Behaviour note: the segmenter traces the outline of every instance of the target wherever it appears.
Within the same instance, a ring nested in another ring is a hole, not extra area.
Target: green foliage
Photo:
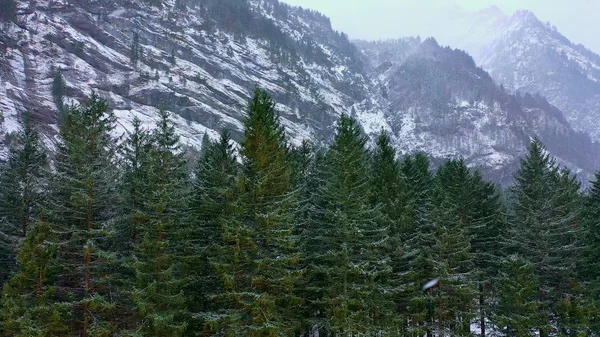
[[[595,176],[595,181],[585,197],[582,215],[584,230],[583,234],[585,246],[583,253],[583,260],[580,265],[579,272],[581,278],[585,283],[588,297],[592,299],[591,306],[596,310],[592,312],[593,318],[590,323],[590,327],[595,334],[600,333],[600,171]]]
[[[240,185],[240,195],[237,201],[239,227],[225,233],[224,237],[237,238],[249,253],[244,258],[249,270],[246,286],[233,291],[231,295],[240,296],[240,302],[249,320],[245,323],[248,335],[256,336],[275,336],[292,334],[298,326],[294,311],[298,303],[294,290],[298,277],[298,266],[299,258],[293,218],[293,210],[297,202],[293,190],[291,166],[287,159],[288,149],[284,132],[274,108],[275,104],[265,91],[258,89],[249,104],[240,154],[243,160]],[[241,295],[240,290],[246,292]]]
[[[140,120],[135,117],[132,131],[121,146],[121,172],[119,190],[120,200],[119,215],[112,234],[111,246],[116,255],[113,273],[115,277],[113,296],[118,298],[119,304],[119,310],[122,314],[120,322],[120,330],[138,329],[139,323],[136,306],[131,296],[136,282],[134,263],[134,247],[141,244],[144,232],[147,228],[150,218],[150,211],[148,203],[148,192],[151,188],[149,181],[150,167],[150,152],[153,145],[148,131],[142,128]]]
[[[18,247],[22,242],[39,211],[39,207],[45,185],[45,177],[44,170],[47,165],[47,159],[38,133],[28,112],[24,116],[21,125],[22,129],[17,135],[16,142],[10,150],[8,161],[0,167],[0,264],[4,267],[0,272],[0,288],[7,280],[15,265]]]
[[[536,276],[531,263],[517,255],[510,255],[504,262],[498,288],[500,296],[500,303],[494,318],[496,325],[502,328],[505,335],[516,336],[530,336],[530,329],[536,326],[539,318],[541,306],[536,297],[538,284],[539,281]]]
[[[69,334],[68,323],[72,313],[70,305],[57,300],[59,288],[56,282],[60,269],[57,258],[59,248],[51,228],[42,216],[28,233],[19,255],[19,268],[5,288],[2,295],[0,317],[0,332],[7,336],[55,336]]]
[[[537,312],[528,329],[538,329],[541,335],[548,335],[555,326],[564,331],[581,332],[582,326],[572,319],[562,320],[565,315],[563,301],[575,300],[580,296],[573,273],[581,255],[580,237],[581,233],[580,209],[581,201],[579,193],[580,185],[568,170],[559,168],[539,140],[535,139],[531,144],[528,155],[522,160],[520,168],[516,176],[516,181],[511,190],[514,210],[510,216],[509,249],[529,264],[537,282],[535,283],[536,292],[533,298],[537,306]]]
[[[323,159],[317,161],[318,183],[313,193],[306,226],[302,234],[307,262],[306,288],[312,322],[320,326],[322,331],[342,335],[351,333],[372,334],[378,331],[395,332],[392,297],[388,291],[391,271],[391,264],[389,260],[389,225],[379,207],[372,207],[370,202],[368,153],[365,147],[366,139],[356,121],[350,117],[343,115],[340,120],[335,140]]]
[[[224,230],[227,225],[227,220],[233,215],[234,207],[233,203],[237,199],[238,193],[237,187],[239,168],[229,132],[223,131],[220,138],[217,142],[212,142],[206,136],[203,140],[202,154],[199,159],[189,206],[190,222],[191,227],[186,236],[188,240],[188,248],[185,260],[189,270],[194,279],[186,285],[186,298],[189,310],[202,317],[202,322],[191,327],[187,330],[200,331],[205,327],[209,330],[211,326],[218,326],[220,322],[216,313],[225,308],[222,296],[224,289],[224,284],[219,278],[216,268],[224,262],[223,257],[219,255],[226,249],[223,240]]]
[[[176,54],[175,56],[176,51],[173,47],[169,56],[169,63],[173,66],[177,65],[176,64]]]
[[[64,317],[62,324],[68,325],[70,333],[78,331],[84,335],[109,336],[115,329],[112,311],[115,305],[110,297],[111,279],[109,270],[111,257],[107,241],[108,231],[116,216],[116,185],[118,172],[115,163],[115,146],[110,134],[115,124],[115,117],[107,108],[106,102],[94,94],[82,105],[73,107],[66,112],[65,120],[60,133],[61,138],[54,162],[55,172],[50,181],[49,197],[47,204],[49,226],[61,247],[57,259],[62,268],[56,282],[62,286],[57,300],[71,308],[71,317]]]
[[[66,83],[63,77],[62,72],[59,68],[58,70],[53,70],[52,94],[54,102],[59,113],[59,121],[64,122],[63,120],[65,112],[64,99],[66,92]]]
[[[143,190],[147,194],[144,205],[148,212],[148,220],[143,222],[144,227],[141,232],[142,238],[140,243],[134,245],[134,267],[136,278],[136,284],[132,295],[137,308],[141,324],[138,331],[144,335],[165,336],[182,336],[187,324],[181,319],[185,312],[183,289],[184,276],[180,274],[180,242],[183,238],[181,234],[185,226],[183,212],[185,205],[185,185],[187,181],[187,173],[186,162],[180,149],[179,139],[170,120],[170,114],[165,110],[161,110],[157,127],[151,135],[152,146],[148,154],[147,184]]]
[[[422,286],[428,282],[437,278],[436,265],[433,248],[435,244],[434,225],[430,214],[433,208],[433,179],[428,158],[422,152],[412,156],[405,157],[402,163],[401,169],[406,181],[408,195],[406,210],[406,217],[401,234],[401,240],[406,243],[406,248],[401,260],[401,267],[403,271],[400,284],[403,290],[397,300],[400,311],[406,313],[405,325],[406,333],[412,336],[421,336],[426,333],[432,333],[434,329],[434,317],[436,308],[432,291],[422,292]]]
[[[394,294],[395,310],[397,317],[405,318],[405,312],[402,307],[401,295],[403,291],[401,274],[405,271],[403,257],[409,248],[404,240],[406,228],[404,226],[407,220],[408,191],[405,178],[402,172],[400,163],[396,158],[396,152],[391,143],[391,139],[387,133],[383,131],[376,141],[376,146],[372,155],[370,173],[370,196],[372,207],[380,207],[386,221],[389,225],[390,242],[388,247],[392,272],[390,278],[390,288]]]
[[[250,102],[239,153],[227,131],[215,142],[205,136],[195,171],[190,171],[169,113],[163,109],[154,131],[145,130],[139,120],[118,148],[112,135],[116,120],[105,102],[94,95],[86,103],[65,110],[50,179],[45,179],[46,158],[34,126],[27,117],[0,172],[0,228],[2,232],[2,276],[6,281],[0,302],[0,335],[5,336],[192,336],[395,336],[471,335],[472,324],[478,322],[483,336],[492,330],[506,336],[598,335],[600,327],[598,295],[600,291],[599,252],[600,184],[597,180],[585,196],[569,171],[558,166],[536,139],[522,162],[510,192],[502,200],[495,186],[467,167],[463,160],[447,160],[433,174],[425,154],[409,155],[398,161],[391,136],[382,132],[371,151],[357,121],[343,114],[332,145],[318,150],[306,141],[296,148],[290,146],[272,100],[266,92],[258,89]]]

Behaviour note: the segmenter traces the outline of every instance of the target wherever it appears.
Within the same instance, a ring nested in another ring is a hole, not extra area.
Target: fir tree
[[[64,101],[64,97],[66,93],[66,83],[63,77],[62,72],[60,69],[53,71],[52,94],[54,102],[59,113],[59,121],[63,122],[64,115],[65,111]]]
[[[293,188],[292,168],[288,160],[288,146],[286,142],[284,130],[275,111],[275,104],[265,91],[257,89],[248,107],[248,117],[245,121],[244,135],[241,146],[242,168],[240,203],[243,208],[241,220],[249,231],[252,254],[249,256],[252,269],[249,292],[255,297],[243,304],[249,317],[248,334],[252,336],[270,336],[291,335],[298,329],[298,322],[294,310],[299,301],[294,295],[294,287],[297,282],[299,257],[293,212],[294,207],[297,203]]]
[[[434,226],[430,214],[433,207],[433,179],[428,158],[422,152],[418,154],[404,158],[401,168],[406,181],[407,191],[407,202],[406,219],[402,233],[402,240],[405,244],[407,252],[403,255],[401,261],[404,265],[401,269],[406,271],[402,274],[401,283],[403,290],[398,309],[406,313],[405,325],[407,334],[413,336],[431,335],[434,329],[433,322],[436,309],[432,291],[422,291],[422,286],[438,277],[435,271],[436,263],[433,250],[435,243]]]
[[[400,275],[406,272],[402,257],[408,252],[404,242],[405,236],[405,224],[407,220],[407,201],[408,195],[406,181],[401,170],[400,162],[396,158],[396,150],[392,147],[390,136],[384,130],[376,141],[376,147],[372,156],[370,182],[372,207],[380,207],[390,227],[390,241],[389,252],[393,276],[390,280],[396,304],[396,315],[401,318],[406,312],[401,308],[402,298],[402,280]]]
[[[83,336],[107,336],[114,332],[115,326],[112,311],[114,307],[110,295],[110,265],[111,255],[108,250],[108,231],[116,214],[116,192],[117,172],[115,162],[115,144],[109,133],[114,129],[115,117],[107,108],[106,102],[93,94],[83,105],[71,108],[66,113],[64,124],[60,133],[61,139],[55,159],[55,173],[50,182],[50,192],[48,204],[49,216],[49,225],[60,246],[58,257],[58,262],[61,268],[57,281],[61,288],[59,299],[61,303],[71,305],[72,315],[62,323],[69,326],[69,334],[79,334]]]
[[[134,68],[137,68],[137,65],[141,55],[141,49],[139,41],[139,34],[136,32],[134,32],[133,35],[131,51],[130,60]]]
[[[176,49],[173,47],[171,50],[171,52],[168,59],[170,64],[173,66],[177,65],[176,64]]]
[[[117,261],[114,273],[119,275],[114,294],[119,297],[119,310],[123,313],[120,329],[136,329],[139,323],[136,307],[131,298],[136,281],[134,266],[134,247],[140,245],[150,220],[149,200],[148,195],[152,188],[149,181],[150,169],[150,152],[153,145],[148,131],[142,128],[140,120],[135,118],[133,122],[133,129],[120,148],[122,157],[121,164],[122,174],[119,186],[120,204],[120,214],[116,224],[112,241],[113,245],[113,251],[117,253]]]
[[[469,206],[472,219],[469,228],[471,252],[473,256],[474,270],[473,276],[478,285],[479,326],[481,335],[486,336],[486,322],[496,309],[496,282],[499,277],[498,273],[501,268],[501,262],[504,257],[503,247],[505,228],[505,210],[500,200],[500,196],[494,184],[485,181],[479,173],[475,171],[471,178],[471,194],[473,203]]]
[[[585,245],[580,271],[580,277],[586,283],[588,296],[592,299],[592,303],[595,308],[600,308],[600,172],[595,174],[595,179],[586,196],[583,213],[583,217]],[[600,333],[600,316],[596,310],[590,323],[591,327],[596,334]]]
[[[187,180],[187,172],[186,163],[180,148],[179,139],[170,120],[170,114],[165,110],[160,110],[160,119],[152,135],[153,148],[149,152],[148,185],[146,205],[148,212],[148,219],[143,230],[141,242],[134,247],[134,266],[136,277],[136,284],[133,294],[142,326],[138,330],[142,335],[167,336],[180,336],[185,332],[186,324],[183,320],[185,313],[184,298],[182,289],[184,278],[180,271],[181,266],[178,254],[181,253],[179,242],[186,239],[180,234],[185,226],[183,212],[186,203],[185,194],[185,184]]]
[[[150,137],[150,133],[142,128],[140,119],[135,118],[133,122],[133,129],[124,143],[121,150],[122,156],[122,166],[123,172],[120,193],[122,200],[122,207],[123,219],[121,219],[118,230],[116,249],[124,249],[125,251],[132,252],[134,246],[140,242],[142,233],[150,217],[150,211],[148,208],[148,194],[151,189],[150,184],[150,154],[154,145]]]
[[[578,192],[580,186],[568,170],[560,170],[538,139],[532,142],[527,157],[521,161],[521,166],[516,176],[515,183],[511,190],[514,210],[510,220],[511,224],[509,235],[514,251],[529,262],[537,281],[535,298],[538,308],[533,324],[529,329],[537,329],[542,337],[546,336],[556,327],[565,331],[579,328],[575,318],[566,316],[562,309],[568,301],[577,301],[578,296],[572,273],[580,252],[578,238],[580,232],[578,215],[580,202]]]
[[[8,278],[15,264],[17,256],[17,248],[26,236],[30,225],[38,214],[40,204],[45,183],[45,175],[43,171],[47,165],[47,158],[38,133],[28,112],[26,113],[21,124],[22,128],[17,136],[16,145],[10,149],[8,161],[0,169],[0,249],[2,258],[0,264],[3,268],[0,272],[0,288]]]
[[[356,121],[346,115],[342,115],[335,140],[325,157],[319,169],[319,185],[313,195],[310,218],[303,235],[307,237],[305,246],[308,262],[307,289],[310,295],[312,315],[316,324],[321,324],[322,329],[335,335],[389,333],[394,333],[394,304],[389,292],[391,267],[388,254],[389,236],[388,224],[379,208],[373,208],[370,202],[369,181],[368,153],[365,147],[366,139]],[[325,317],[319,317],[323,312]]]
[[[536,276],[531,263],[517,254],[511,254],[503,262],[501,266],[498,285],[499,299],[499,305],[495,312],[493,318],[496,325],[505,336],[514,336],[523,337],[530,336],[532,327],[535,327],[537,323],[539,310],[541,309],[540,303],[537,298],[537,292],[539,281]]]
[[[439,279],[435,293],[437,307],[438,333],[443,334],[448,331],[464,335],[470,333],[470,324],[473,317],[472,299],[475,297],[473,256],[470,245],[470,230],[476,218],[472,212],[476,209],[479,195],[475,194],[475,187],[472,183],[472,175],[463,160],[451,160],[443,164],[438,170],[435,178],[434,207],[431,213],[435,224],[435,235],[434,258],[436,262],[434,270]]]
[[[3,336],[62,336],[70,334],[68,323],[71,319],[72,309],[70,305],[59,300],[59,288],[56,281],[60,271],[60,266],[56,257],[59,248],[51,228],[46,221],[44,216],[42,216],[28,233],[19,255],[19,268],[5,288],[3,292],[0,309],[0,331]]]
[[[196,171],[189,211],[191,228],[186,236],[189,253],[185,255],[189,273],[194,274],[193,281],[186,284],[186,296],[189,310],[193,313],[199,314],[203,321],[204,328],[194,325],[190,326],[188,330],[199,332],[203,330],[205,332],[218,329],[220,321],[220,312],[227,308],[224,299],[224,289],[215,267],[223,263],[219,258],[219,254],[224,252],[224,231],[234,211],[233,205],[238,195],[237,187],[239,168],[229,132],[223,131],[217,143],[209,140],[203,141],[203,147]]]

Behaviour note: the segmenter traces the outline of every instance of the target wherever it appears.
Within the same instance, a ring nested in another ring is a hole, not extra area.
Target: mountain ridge
[[[20,113],[28,108],[44,132],[46,143],[52,147],[57,130],[57,110],[52,96],[53,76],[58,70],[65,79],[65,103],[74,103],[94,90],[108,100],[119,121],[118,133],[130,131],[133,118],[141,118],[145,128],[152,125],[161,106],[174,113],[176,126],[185,146],[199,148],[205,133],[214,139],[221,128],[232,129],[234,139],[239,140],[246,104],[255,86],[261,86],[273,96],[292,144],[298,144],[304,139],[327,143],[331,140],[337,119],[342,112],[354,115],[371,139],[383,129],[388,131],[401,154],[424,150],[437,159],[464,156],[471,165],[484,168],[498,181],[506,182],[530,139],[540,136],[565,164],[588,175],[599,166],[595,159],[581,156],[581,150],[596,153],[597,146],[556,116],[562,113],[533,96],[526,98],[536,104],[525,105],[525,96],[517,98],[506,93],[466,53],[442,47],[433,39],[411,39],[404,47],[385,42],[366,51],[360,43],[352,43],[345,34],[334,31],[328,18],[317,12],[287,5],[275,0],[183,0],[160,2],[160,8],[148,1],[115,1],[107,2],[66,0],[59,2],[37,1],[34,8],[28,2],[18,1],[20,9],[30,9],[20,17],[19,24],[4,23],[0,35],[8,49],[0,58],[0,107],[6,116],[0,132],[7,134],[15,130]],[[430,96],[433,84],[444,90],[444,97]],[[463,126],[444,125],[446,117],[457,119]],[[459,83],[465,87],[459,92],[449,87],[449,83]],[[456,135],[449,137],[441,132],[443,128]],[[489,129],[495,117],[498,130]],[[444,81],[436,82],[435,75],[441,75]],[[560,148],[566,138],[568,150]],[[504,146],[509,139],[515,143]],[[420,86],[409,85],[412,80]]]
[[[459,37],[450,44],[459,48],[467,50],[474,58],[478,64],[488,71],[497,82],[503,84],[513,92],[524,92],[539,93],[564,112],[565,116],[576,130],[588,132],[595,140],[600,140],[600,56],[581,44],[574,44],[549,23],[543,23],[530,11],[520,10],[509,16],[504,14],[498,15],[495,20],[479,21],[472,18],[470,31],[479,31],[476,37]]]

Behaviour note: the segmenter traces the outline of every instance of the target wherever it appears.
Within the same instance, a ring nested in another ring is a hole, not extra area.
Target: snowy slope
[[[379,83],[377,87],[383,90],[388,101],[390,126],[396,138],[397,146],[405,153],[420,151],[432,154],[439,159],[461,155],[473,166],[485,167],[496,181],[508,181],[531,139],[536,136],[546,143],[550,151],[565,165],[582,172],[584,176],[598,167],[599,150],[597,145],[593,144],[588,136],[575,132],[560,111],[547,102],[543,97],[532,95],[513,95],[495,83],[487,72],[476,66],[473,59],[463,51],[439,46],[433,38],[416,45],[413,39],[373,43],[360,42],[361,46],[375,63],[370,68]],[[565,144],[578,144],[575,148]],[[396,51],[398,57],[391,56]]]
[[[600,140],[600,56],[580,45],[575,45],[557,31],[555,27],[548,23],[543,23],[530,11],[517,11],[511,16],[506,15],[496,8],[491,8],[475,14],[469,18],[470,28],[468,33],[456,38],[451,44],[469,52],[482,67],[487,70],[498,83],[502,83],[510,90],[523,92],[540,93],[561,110],[575,129],[589,133],[596,140]]]
[[[389,131],[401,154],[424,150],[436,158],[464,156],[472,165],[484,167],[495,179],[506,181],[531,137],[540,136],[562,161],[575,169],[590,173],[599,165],[591,158],[578,156],[580,150],[596,151],[584,136],[575,135],[558,110],[535,103],[529,107],[523,102],[511,105],[509,95],[498,88],[484,71],[476,68],[469,55],[442,48],[430,40],[408,39],[402,41],[352,44],[343,33],[334,31],[328,18],[314,11],[291,7],[274,0],[164,0],[158,8],[142,1],[61,0],[57,1],[19,1],[20,14],[18,23],[2,23],[0,27],[0,110],[5,117],[0,129],[0,142],[6,143],[6,136],[17,129],[19,116],[26,110],[31,111],[50,147],[56,134],[57,110],[52,97],[53,72],[61,71],[67,84],[67,102],[74,103],[94,91],[107,99],[119,120],[118,136],[130,129],[133,118],[138,117],[148,126],[153,125],[161,106],[175,113],[178,132],[187,146],[199,148],[204,133],[214,138],[223,127],[232,130],[235,139],[239,140],[247,102],[256,86],[261,86],[273,95],[291,141],[297,144],[308,137],[319,143],[331,141],[338,116],[343,112],[355,115],[372,138],[382,130]],[[132,52],[138,35],[139,60],[133,63]],[[566,151],[559,143],[558,136],[569,139]],[[460,83],[461,90],[440,90]],[[429,95],[439,90],[444,96]]]

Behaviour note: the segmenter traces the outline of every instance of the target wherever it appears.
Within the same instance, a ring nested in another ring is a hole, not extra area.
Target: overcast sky
[[[329,16],[335,29],[346,32],[352,39],[376,39],[394,38],[404,36],[417,36],[425,37],[432,35],[444,28],[445,15],[450,7],[457,6],[469,11],[475,11],[495,5],[507,14],[511,14],[518,9],[532,10],[541,21],[553,23],[559,31],[573,42],[582,44],[600,54],[600,0],[282,0],[287,3],[317,10]]]

